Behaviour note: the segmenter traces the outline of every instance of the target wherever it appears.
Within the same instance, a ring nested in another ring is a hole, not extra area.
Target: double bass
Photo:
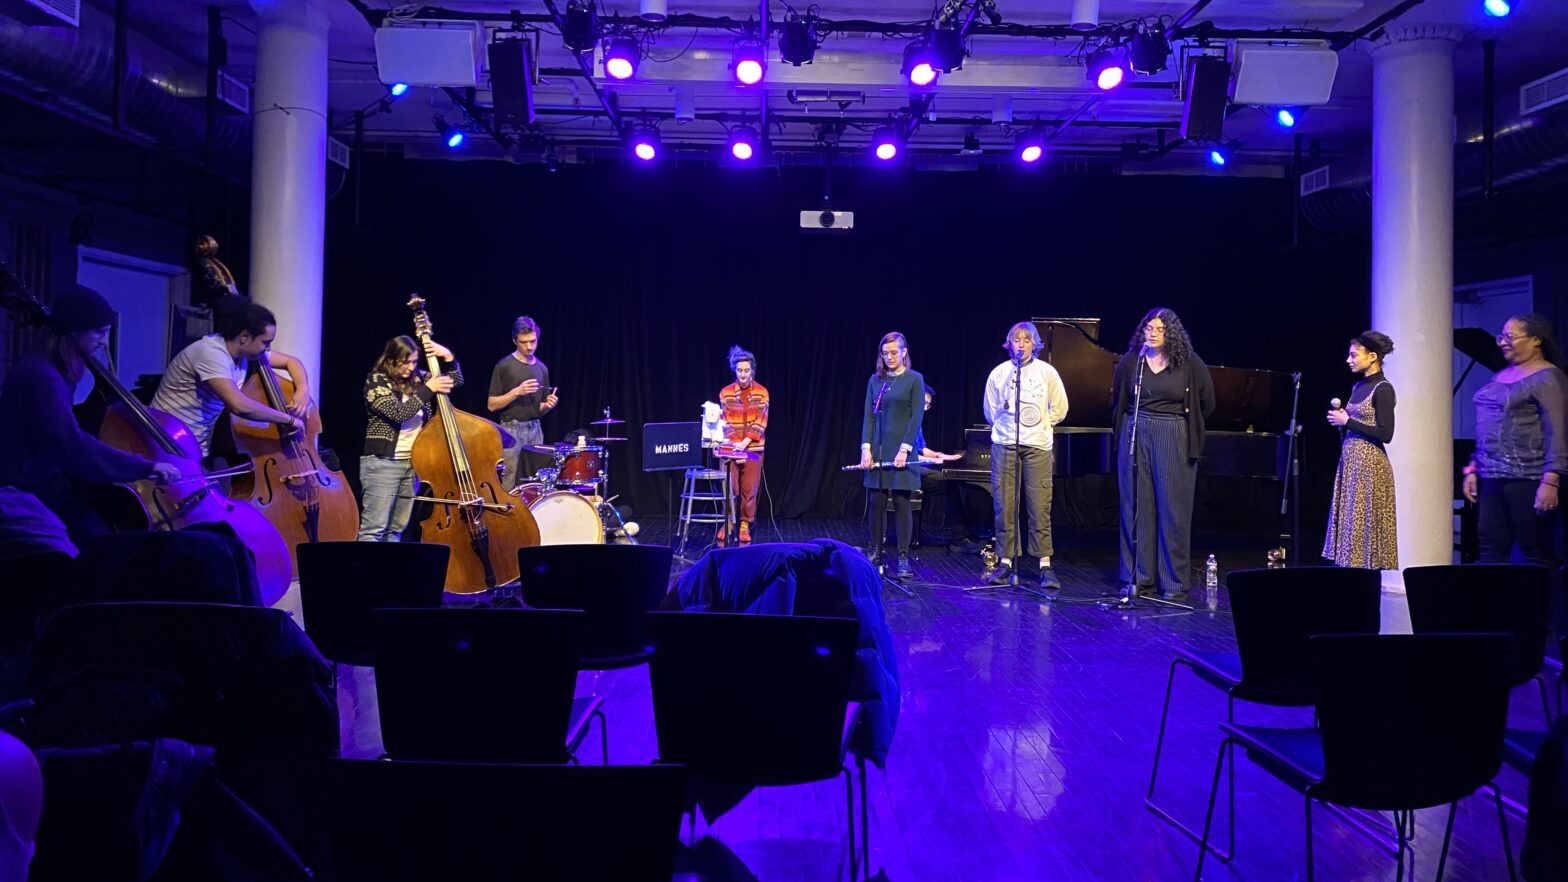
[[[128,486],[139,502],[144,523],[135,525],[150,530],[175,530],[196,524],[227,522],[254,557],[262,604],[269,607],[281,599],[288,589],[292,573],[288,549],[277,529],[255,508],[227,497],[217,489],[217,480],[228,473],[208,473],[202,468],[200,447],[190,429],[174,417],[146,406],[122,385],[113,371],[94,357],[84,360],[97,385],[111,401],[100,428],[98,439],[122,451],[177,467],[182,477],[162,487],[150,481],[138,481]],[[2,265],[0,276],[38,319],[47,318],[47,309]]]
[[[302,543],[355,540],[358,531],[359,507],[341,472],[330,468],[321,459],[318,444],[322,420],[313,406],[305,416],[303,430],[289,425],[255,423],[231,414],[230,425],[234,446],[239,453],[250,458],[254,469],[234,479],[230,492],[237,498],[248,499],[282,535],[297,573],[296,547]],[[265,352],[256,358],[256,369],[244,384],[242,393],[279,411],[287,411],[287,403],[294,390],[293,380],[278,376]]]
[[[517,548],[540,544],[539,528],[531,512],[503,490],[499,478],[502,450],[501,429],[493,422],[453,408],[446,393],[436,394],[436,411],[413,444],[412,462],[415,472],[430,487],[428,495],[419,499],[434,503],[432,514],[422,522],[422,541],[446,544],[451,549],[444,590],[458,594],[480,593],[518,580]],[[431,339],[432,326],[422,296],[412,295],[407,304],[413,312],[416,335],[422,345]],[[434,375],[441,373],[438,357],[427,354],[427,369]],[[486,466],[476,473],[473,462]]]

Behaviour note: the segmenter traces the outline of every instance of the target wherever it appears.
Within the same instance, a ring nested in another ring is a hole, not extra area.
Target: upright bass
[[[322,460],[317,443],[322,426],[318,410],[312,407],[305,417],[302,431],[290,425],[259,424],[231,415],[230,426],[236,451],[251,458],[253,470],[236,478],[230,489],[235,497],[246,499],[265,515],[283,537],[297,573],[296,547],[302,543],[355,540],[360,512],[352,491],[340,471],[328,467]],[[278,376],[265,352],[256,358],[257,370],[246,380],[242,393],[277,410],[286,411],[293,381]]]
[[[446,592],[462,594],[483,592],[518,580],[517,548],[540,544],[540,532],[532,513],[502,489],[499,478],[502,449],[501,430],[493,422],[453,408],[446,393],[436,394],[436,411],[416,440],[411,453],[414,470],[430,488],[424,500],[435,504],[431,515],[422,522],[422,541],[446,544],[451,550],[445,585]],[[423,298],[414,294],[408,302],[421,345],[431,339],[432,329]],[[441,372],[436,356],[426,356],[431,374]],[[472,465],[476,462],[482,466],[477,473]]]

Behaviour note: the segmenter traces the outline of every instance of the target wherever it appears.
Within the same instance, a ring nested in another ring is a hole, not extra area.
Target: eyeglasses
[[[1498,334],[1495,338],[1497,345],[1503,345],[1506,343],[1512,343],[1533,336],[1528,334],[1511,335],[1503,334]]]

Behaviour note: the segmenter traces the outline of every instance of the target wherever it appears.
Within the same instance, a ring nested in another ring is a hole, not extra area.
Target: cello
[[[256,423],[231,415],[229,423],[236,452],[250,458],[254,469],[235,478],[230,490],[234,497],[250,501],[281,534],[297,573],[296,547],[301,543],[325,541],[353,541],[358,533],[359,509],[352,491],[340,471],[328,468],[321,458],[318,445],[321,423],[318,410],[313,406],[305,416],[303,431],[288,425]],[[283,412],[294,389],[293,380],[279,377],[265,352],[256,358],[256,370],[242,387],[242,394]]]
[[[457,594],[478,593],[517,581],[519,573],[517,548],[540,545],[540,532],[532,513],[502,489],[499,478],[502,456],[501,430],[493,422],[453,408],[446,393],[436,394],[436,411],[413,444],[412,463],[415,473],[430,486],[429,495],[417,499],[435,504],[432,513],[422,523],[422,541],[446,544],[451,549],[444,590]],[[432,324],[424,308],[425,300],[416,293],[406,304],[413,310],[416,335],[422,345],[431,340]],[[441,372],[438,357],[427,354],[427,368],[433,376]],[[494,463],[494,468],[475,473],[471,462]]]
[[[147,407],[121,384],[113,371],[95,357],[84,360],[97,385],[111,401],[100,428],[98,439],[122,451],[177,467],[182,477],[162,487],[150,481],[138,481],[128,486],[137,496],[148,530],[175,530],[196,524],[226,522],[254,556],[262,605],[271,607],[286,594],[292,574],[288,550],[276,528],[256,509],[228,498],[216,488],[217,480],[233,472],[206,472],[201,465],[200,447],[190,429],[171,415]],[[37,317],[47,317],[47,309],[4,266],[0,266],[4,281]]]

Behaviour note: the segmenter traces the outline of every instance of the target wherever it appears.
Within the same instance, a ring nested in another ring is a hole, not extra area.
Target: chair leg
[[[1224,767],[1226,752],[1232,740],[1228,737],[1221,742],[1217,760],[1209,799],[1206,811],[1203,830],[1199,843],[1199,854],[1194,876],[1194,882],[1200,882],[1204,860],[1207,852],[1211,850],[1208,841],[1211,830],[1215,803],[1217,799],[1221,775]]]
[[[594,715],[598,718],[601,736],[602,763],[609,766],[608,749],[607,718],[601,709],[595,711]]]
[[[1167,688],[1163,705],[1153,764],[1144,805],[1158,816],[1175,826],[1177,830],[1190,839],[1198,841],[1200,836],[1153,801],[1158,771],[1163,749],[1163,741],[1167,727],[1168,715],[1173,689],[1174,676],[1178,665],[1191,667],[1190,663],[1180,658],[1173,660],[1168,673]],[[1212,845],[1208,847],[1220,860],[1231,861],[1234,851],[1234,790],[1232,781],[1230,804],[1232,808],[1229,833],[1229,852]],[[1228,721],[1233,721],[1228,710]]]
[[[868,795],[867,788],[867,771],[865,754],[863,750],[857,757],[861,796],[861,821],[863,864],[863,878],[869,882],[869,852],[870,848]]]
[[[1508,829],[1502,794],[1495,784],[1487,784],[1488,789],[1492,790],[1497,807],[1501,836],[1505,854],[1510,882],[1516,882],[1516,869]]]
[[[1396,872],[1396,882],[1402,882],[1405,873],[1407,850],[1407,828],[1413,824],[1413,820],[1407,821],[1410,812],[1395,810],[1395,824],[1397,832],[1398,846],[1396,854],[1397,865]],[[1412,882],[1414,876],[1413,855],[1411,861]]]
[[[1310,793],[1306,798],[1306,882],[1312,882],[1312,797]]]
[[[846,767],[842,769],[846,787],[846,815],[849,847],[848,852],[848,866],[850,874],[850,882],[855,882],[856,858],[854,808],[854,786],[850,770]]]
[[[1445,869],[1457,810],[1458,800],[1450,804],[1450,810],[1445,827],[1445,832],[1440,853],[1436,876],[1436,882],[1441,882]]]

